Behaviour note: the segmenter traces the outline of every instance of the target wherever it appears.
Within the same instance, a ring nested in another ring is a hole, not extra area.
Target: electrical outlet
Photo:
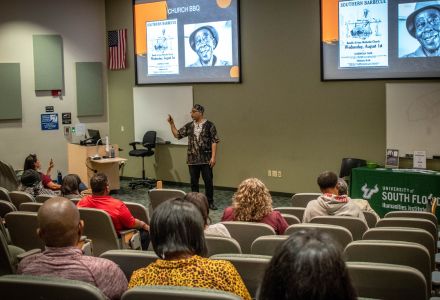
[[[272,177],[277,177],[277,170],[272,170],[271,173]]]
[[[282,173],[281,170],[278,170],[277,175],[277,177],[281,178],[282,177]]]
[[[124,132],[125,129],[123,125],[121,125],[121,132]]]
[[[268,176],[271,177],[272,175],[270,168],[268,171]]]

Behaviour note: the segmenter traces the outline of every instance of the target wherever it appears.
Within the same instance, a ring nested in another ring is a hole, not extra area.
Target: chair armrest
[[[41,249],[35,248],[37,249],[32,249],[23,253],[19,254],[16,256],[18,261],[19,262],[23,259],[29,256],[31,256],[36,254],[41,253]]]
[[[119,233],[121,237],[121,243],[122,249],[132,249],[134,250],[141,249],[140,233],[135,229],[130,229],[128,230],[120,231]]]
[[[134,141],[136,142],[132,142],[128,144],[133,147],[133,150],[136,150],[136,145],[138,145],[142,143],[138,142]]]
[[[93,253],[93,249],[92,240],[88,239],[86,239],[83,243],[81,249],[84,255],[89,256],[94,256]]]

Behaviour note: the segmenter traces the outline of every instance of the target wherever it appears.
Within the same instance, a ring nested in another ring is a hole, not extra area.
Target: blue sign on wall
[[[57,130],[59,129],[58,120],[58,113],[51,113],[49,114],[41,114],[41,130]]]

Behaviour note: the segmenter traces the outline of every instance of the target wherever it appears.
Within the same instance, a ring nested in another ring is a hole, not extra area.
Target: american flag
[[[109,31],[108,34],[109,59],[108,69],[113,70],[126,69],[126,43],[127,29],[123,29],[121,30],[117,30]]]

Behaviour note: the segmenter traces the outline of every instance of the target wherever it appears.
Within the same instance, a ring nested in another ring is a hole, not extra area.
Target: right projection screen
[[[421,1],[417,2],[401,0],[394,1],[384,0],[321,0],[321,34],[322,80],[382,79],[415,78],[434,78],[439,77],[440,63],[440,1]]]

